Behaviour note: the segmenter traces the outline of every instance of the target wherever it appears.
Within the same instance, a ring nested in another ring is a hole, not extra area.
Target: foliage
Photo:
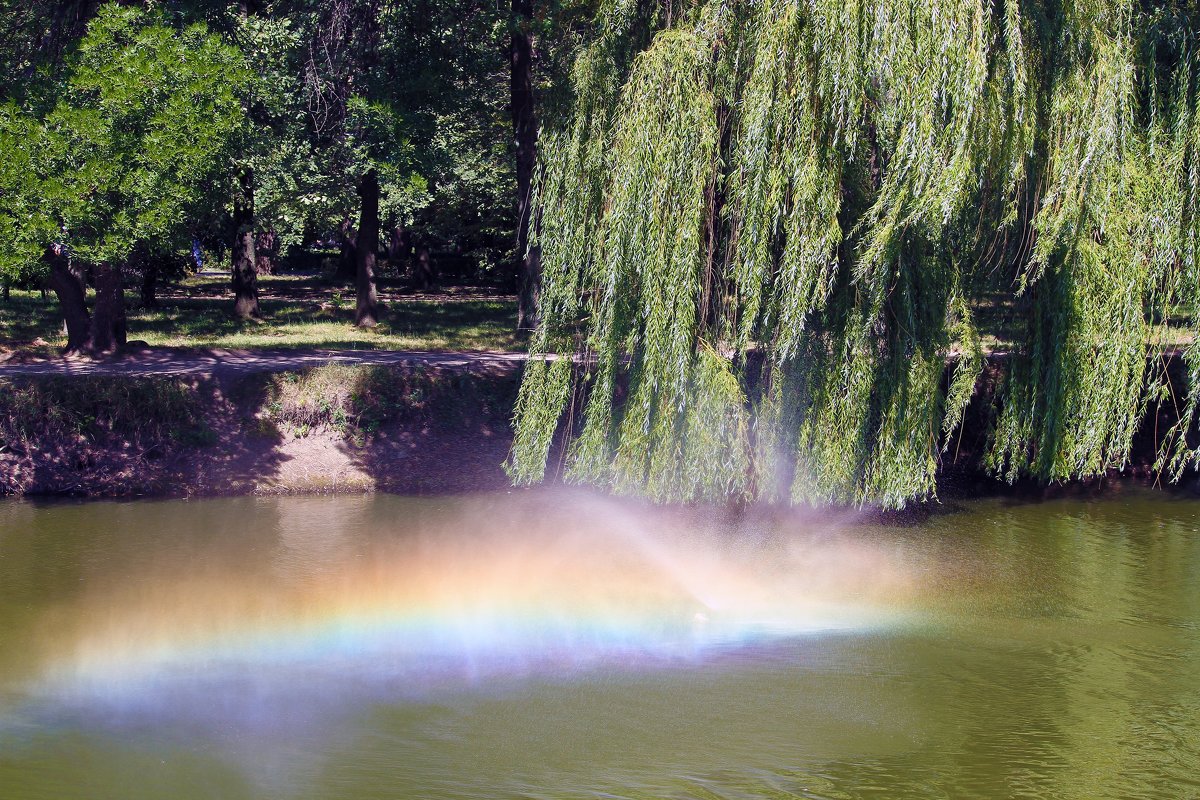
[[[1185,2],[964,0],[700,0],[683,3],[607,0],[597,14],[597,34],[575,63],[572,113],[545,136],[540,192],[545,290],[537,352],[565,354],[582,345],[594,366],[578,379],[589,394],[570,449],[569,477],[663,498],[772,496],[783,479],[793,501],[893,505],[933,495],[940,454],[973,395],[983,358],[975,312],[986,297],[1007,296],[1023,333],[995,409],[988,464],[1000,476],[1060,480],[1097,474],[1124,463],[1147,402],[1166,393],[1165,373],[1147,358],[1161,346],[1155,326],[1177,309],[1200,309],[1197,239],[1200,228],[1200,9]],[[549,437],[578,396],[553,368],[530,369],[522,393],[511,470],[518,481],[535,481],[544,474]],[[1165,440],[1162,463],[1176,472],[1196,459],[1182,435],[1200,412],[1200,346],[1185,355],[1194,372],[1183,421]]]
[[[224,203],[227,153],[242,119],[241,91],[248,78],[239,52],[198,24],[177,31],[155,13],[111,4],[103,7],[69,61],[66,74],[51,96],[19,106],[9,102],[0,112],[0,266],[6,275],[19,277],[39,268],[40,257],[51,244],[61,246],[84,263],[125,263],[140,244],[156,251],[190,242],[189,221]]]
[[[73,108],[81,99],[70,88],[74,73],[104,35],[118,60],[126,58],[131,40],[112,38],[114,20],[119,18],[188,40],[189,32],[206,30],[241,60],[240,75],[226,75],[220,66],[208,74],[237,94],[242,107],[233,113],[240,121],[227,152],[211,160],[229,174],[235,165],[254,168],[257,232],[274,232],[279,254],[329,241],[345,222],[357,219],[357,179],[371,168],[379,174],[381,222],[408,232],[408,242],[451,256],[472,272],[494,274],[514,263],[515,213],[508,70],[505,58],[508,17],[506,5],[474,0],[399,0],[384,3],[377,0],[183,0],[146,4],[148,12],[115,1],[48,0],[45,4],[0,3],[0,102],[12,102],[7,111],[24,115],[19,123],[3,117],[3,190],[29,196],[45,194],[45,187],[22,187],[23,154],[4,143],[18,138],[36,155],[48,142],[34,142],[22,125],[31,122],[50,139],[61,138],[61,131],[44,131],[53,108]],[[210,176],[201,184],[211,191],[203,203],[177,209],[190,234],[221,254],[230,242],[230,187],[227,176]],[[543,22],[544,45],[543,85],[565,64],[588,0],[550,0],[539,4]],[[177,91],[181,99],[196,89],[175,81],[178,51],[143,47],[143,60],[115,70],[156,89],[155,100]],[[29,230],[30,247],[4,257],[32,268],[48,235]],[[125,219],[97,208],[96,228],[123,224]],[[154,110],[137,102],[128,109],[128,119]],[[40,158],[37,175],[63,167]],[[224,114],[199,102],[195,114]],[[84,122],[58,113],[59,123],[69,126]],[[214,116],[213,134],[224,122]],[[44,220],[56,231],[58,220]]]
[[[242,157],[255,168],[258,229],[277,232],[283,252],[329,238],[345,221],[357,218],[357,179],[371,168],[380,176],[380,221],[412,232],[432,249],[453,252],[492,269],[511,260],[513,220],[508,198],[513,180],[509,154],[505,74],[499,39],[503,15],[499,6],[474,0],[450,3],[421,0],[381,3],[370,0],[294,0],[259,4],[248,13],[212,14],[242,49],[256,74],[249,111],[252,124],[242,144]]]

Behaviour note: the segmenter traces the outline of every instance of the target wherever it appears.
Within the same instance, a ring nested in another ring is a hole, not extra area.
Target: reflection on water
[[[883,527],[848,517],[738,516],[712,509],[656,510],[584,494],[550,492],[451,499],[315,498],[49,505],[0,503],[0,797],[909,797],[1200,797],[1200,503],[1139,495],[1101,503],[983,504],[912,527]]]

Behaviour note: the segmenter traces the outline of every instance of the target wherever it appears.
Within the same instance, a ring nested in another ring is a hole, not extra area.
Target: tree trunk
[[[533,86],[533,39],[530,29],[533,21],[532,0],[511,0],[511,33],[510,54],[511,110],[516,146],[518,294],[518,332],[529,332],[537,327],[537,308],[541,285],[540,254],[537,247],[530,247],[530,233],[534,218],[531,189],[536,162],[537,128]]]
[[[254,226],[255,222],[254,207],[254,184],[253,171],[247,167],[240,175],[240,190],[234,200],[233,222],[235,227],[235,237],[232,250],[232,286],[235,296],[234,314],[243,320],[260,315],[258,300]]]
[[[414,272],[414,284],[416,288],[423,290],[433,289],[436,285],[436,276],[431,259],[431,254],[428,245],[422,245],[417,248],[416,264]]]
[[[155,308],[157,305],[156,292],[159,270],[158,265],[151,260],[144,262],[142,272],[141,295],[142,308]]]
[[[46,257],[50,265],[49,284],[57,296],[65,321],[68,339],[66,352],[71,353],[85,352],[92,349],[92,336],[91,321],[86,302],[85,286],[82,275],[78,270],[73,268],[64,254],[56,248],[51,248]]]
[[[372,168],[360,180],[358,192],[362,200],[360,221],[356,246],[357,255],[356,288],[357,295],[355,324],[360,327],[372,327],[377,326],[380,312],[375,280],[375,270],[378,247],[378,219],[379,187],[376,171]]]
[[[2,288],[3,292],[3,301],[7,304],[10,300],[10,284],[7,279],[4,280]]]
[[[278,254],[278,238],[274,229],[259,234],[256,239],[255,248],[257,275],[272,275],[276,269],[276,261]]]
[[[387,246],[387,257],[393,273],[401,272],[406,265],[409,250],[407,233],[403,225],[395,225],[390,228]]]
[[[122,273],[120,267],[105,263],[94,267],[93,272],[96,288],[96,299],[91,322],[92,351],[100,353],[111,353],[126,344],[126,319]]]
[[[341,248],[340,258],[335,276],[338,281],[349,282],[356,279],[357,271],[357,233],[353,227],[351,219],[346,218],[339,228],[339,237]]]

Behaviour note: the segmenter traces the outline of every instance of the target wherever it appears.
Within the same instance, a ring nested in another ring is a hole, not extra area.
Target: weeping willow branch
[[[580,423],[568,425],[567,477],[661,499],[787,497],[796,502],[900,505],[933,495],[940,462],[986,363],[977,311],[989,303],[1010,309],[1020,335],[1001,391],[995,396],[987,466],[1010,481],[1024,474],[1051,481],[1093,475],[1124,464],[1147,404],[1176,392],[1150,357],[1161,348],[1161,322],[1181,309],[1200,320],[1200,116],[1196,50],[1200,11],[1180,2],[993,0],[702,0],[664,5],[648,0],[608,0],[599,13],[596,38],[575,64],[575,113],[545,135],[538,189],[545,288],[536,354],[569,357],[531,366],[522,390],[510,470],[520,483],[542,479],[552,438],[582,396]],[[1193,379],[1179,394],[1180,422],[1165,437],[1160,466],[1176,475],[1198,460],[1185,435],[1200,413],[1200,346],[1184,354]],[[584,369],[566,367],[582,351]]]

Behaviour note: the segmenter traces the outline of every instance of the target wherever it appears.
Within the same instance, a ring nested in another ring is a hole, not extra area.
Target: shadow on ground
[[[126,293],[129,338],[157,346],[406,349],[517,350],[522,346],[516,335],[516,298],[488,289],[456,287],[437,292],[414,292],[396,287],[380,292],[386,311],[380,326],[366,331],[353,326],[354,291],[325,284],[318,278],[278,278],[262,281],[261,318],[243,321],[233,316],[226,280],[194,281],[163,288],[154,307],[144,307],[133,291]],[[13,291],[10,301],[0,304],[0,354],[5,350],[34,350],[45,355],[65,344],[58,305],[52,298],[43,301],[37,292]]]
[[[521,375],[518,365],[497,363],[464,370],[427,370],[415,376],[410,373],[410,384],[397,384],[395,371],[378,368],[364,370],[361,396],[382,399],[382,404],[372,417],[370,410],[360,419],[359,429],[345,437],[340,447],[355,467],[367,476],[378,490],[408,494],[433,494],[501,490],[512,486],[503,466],[513,441],[512,414]]]
[[[519,360],[443,367],[420,364],[329,364],[282,372],[233,372],[202,375],[104,376],[23,376],[0,379],[0,494],[98,496],[270,494],[382,491],[423,494],[502,489],[510,485],[502,466],[512,441],[511,416],[522,369]]]

